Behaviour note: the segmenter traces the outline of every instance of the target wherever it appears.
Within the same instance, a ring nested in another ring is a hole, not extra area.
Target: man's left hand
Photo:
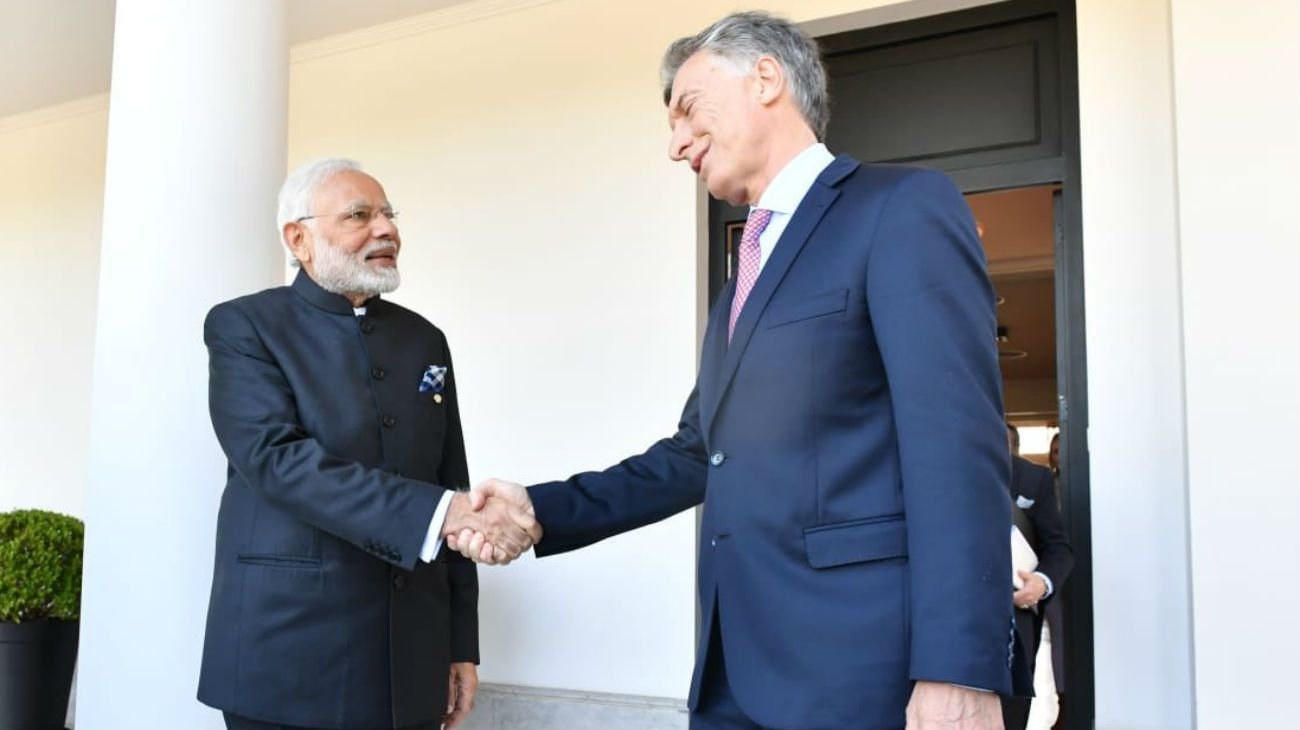
[[[1036,573],[1022,570],[1018,572],[1023,583],[1022,587],[1013,593],[1013,602],[1016,608],[1023,609],[1030,609],[1037,605],[1047,594],[1048,590],[1047,585],[1042,576]]]
[[[452,663],[450,669],[447,713],[443,719],[444,730],[451,730],[465,720],[473,708],[478,682],[476,665],[472,663]]]
[[[906,712],[906,730],[1003,730],[1000,698],[997,694],[939,682],[919,681],[915,685]]]

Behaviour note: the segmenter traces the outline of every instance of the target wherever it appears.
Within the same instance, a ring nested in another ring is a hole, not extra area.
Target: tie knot
[[[757,245],[759,237],[763,232],[769,223],[774,212],[770,210],[755,208],[750,211],[746,223],[742,232],[742,244],[747,242],[751,245]]]

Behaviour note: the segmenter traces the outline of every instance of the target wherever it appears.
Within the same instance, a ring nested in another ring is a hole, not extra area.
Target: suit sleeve
[[[656,522],[701,503],[704,497],[707,465],[704,446],[699,427],[698,394],[698,388],[689,395],[675,436],[658,441],[645,452],[603,471],[578,474],[567,480],[538,485],[528,488],[537,516],[544,530],[543,538],[535,547],[536,555],[543,557],[580,548],[614,535]]]
[[[308,524],[347,541],[372,555],[409,570],[414,568],[442,489],[333,456],[300,425],[292,388],[246,315],[230,302],[213,308],[205,320],[204,339],[209,351],[209,409],[216,436],[231,465],[243,482],[272,504]]]
[[[1010,509],[1008,498],[1009,465],[1002,414],[1001,382],[996,353],[994,300],[982,250],[966,202],[944,175],[919,169],[898,182],[884,208],[872,238],[866,285],[869,313],[886,372],[896,428],[908,538],[910,575],[910,671],[912,680],[937,681],[1009,693],[1013,614],[1009,551]]]
[[[1074,557],[1066,532],[1052,475],[1049,469],[1037,470],[1037,495],[1033,506],[1028,509],[1027,513],[1034,528],[1039,563],[1036,570],[1045,574],[1052,581],[1053,593],[1046,600],[1052,600],[1061,589],[1073,568]]]
[[[476,566],[459,553],[443,547],[440,558],[446,561],[450,593],[451,636],[450,641],[452,663],[479,662],[478,625],[477,607],[479,590]],[[455,367],[448,347],[446,354],[448,369],[446,395],[449,415],[438,474],[439,483],[455,489],[469,488],[470,483],[464,439],[460,416]]]

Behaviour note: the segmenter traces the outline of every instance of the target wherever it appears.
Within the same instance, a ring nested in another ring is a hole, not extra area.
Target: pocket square
[[[447,368],[442,366],[430,365],[424,372],[419,385],[419,393],[441,393],[444,387]]]
[[[1026,497],[1019,495],[1016,498],[1016,504],[1021,509],[1029,509],[1035,504],[1035,500],[1026,498]]]

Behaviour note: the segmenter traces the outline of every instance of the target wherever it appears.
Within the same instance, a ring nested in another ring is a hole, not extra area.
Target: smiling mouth
[[[368,254],[365,258],[366,261],[395,262],[397,253],[396,250],[386,250]]]
[[[703,161],[709,150],[705,149],[692,158],[690,165],[694,173],[698,175],[702,168]]]

